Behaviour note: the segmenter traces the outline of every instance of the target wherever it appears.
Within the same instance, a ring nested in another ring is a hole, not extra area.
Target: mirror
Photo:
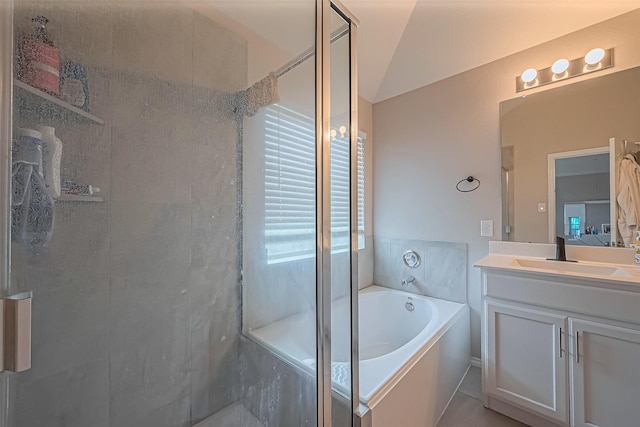
[[[631,234],[625,222],[625,211],[620,209],[615,199],[621,189],[617,178],[624,155],[640,151],[640,120],[640,67],[637,67],[501,102],[502,190],[502,240],[541,243],[553,243],[556,235],[565,237],[567,244],[604,246],[629,244],[624,235]]]

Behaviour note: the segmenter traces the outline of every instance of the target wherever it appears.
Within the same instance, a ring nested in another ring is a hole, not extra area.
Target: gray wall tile
[[[391,288],[399,289],[457,302],[465,303],[467,298],[467,272],[466,267],[467,251],[465,243],[439,242],[381,237],[375,237],[373,246],[374,250],[374,284]],[[410,268],[404,265],[402,254],[408,250],[414,250],[421,256],[421,264],[416,268]],[[401,281],[411,274],[417,279],[413,283],[403,288]]]
[[[189,407],[190,359],[189,355],[190,343],[189,302],[186,277],[181,284],[165,279],[157,278],[151,281],[136,281],[124,278],[122,282],[114,279],[111,300],[110,385],[110,415],[112,426],[155,426],[152,415],[177,402],[184,402]],[[189,411],[184,412],[185,419],[180,421],[189,421]],[[182,425],[164,423],[156,425]]]
[[[85,364],[79,364],[67,370],[60,371],[45,377],[34,379],[22,377],[15,389],[13,425],[18,426],[77,427],[109,427],[109,389],[108,362],[107,357],[102,358]]]
[[[114,172],[112,176],[112,199],[116,201],[138,201],[164,203],[188,203],[190,199],[190,155],[192,135],[191,121],[187,110],[188,92],[186,88],[151,78],[143,78],[127,73],[123,73],[111,82],[111,97],[117,104],[114,108],[113,117],[112,168]]]
[[[191,214],[189,205],[166,204],[154,203],[112,202],[111,221],[111,276],[119,283],[164,280],[170,280],[174,283],[184,281],[191,263]]]
[[[358,285],[359,289],[362,289],[373,284],[374,282],[374,257],[373,236],[365,236],[365,245],[364,249],[359,250],[358,257]]]
[[[240,314],[238,270],[236,264],[235,263],[212,264],[191,271],[190,288],[191,367],[191,391],[193,420],[198,421],[239,399],[239,375],[238,358],[239,352],[238,343],[240,331]]]
[[[316,426],[316,388],[315,381],[311,376],[305,375],[264,348],[248,339],[242,338],[240,356],[243,405],[266,427],[285,427]]]
[[[131,71],[153,76],[166,81],[191,84],[193,76],[193,13],[188,8],[180,6],[176,3],[134,2],[119,3],[114,16],[113,39],[113,62],[116,69]]]
[[[105,126],[45,117],[39,120],[54,126],[63,143],[63,177],[101,187],[104,204],[57,204],[54,237],[46,248],[30,248],[13,245],[14,290],[34,290],[34,368],[20,376],[15,386],[18,405],[12,415],[19,426],[188,426],[239,399],[240,298],[238,240],[238,146],[241,130],[232,115],[237,92],[247,86],[247,42],[186,7],[139,3],[92,6],[70,2],[22,2],[15,15],[32,28],[27,18],[43,12],[51,21],[49,28],[61,51],[88,66],[91,112],[106,120]],[[32,125],[32,119],[16,115],[16,125]]]
[[[23,375],[26,380],[43,378],[64,370],[76,367],[104,357],[109,351],[109,279],[86,281],[65,278],[63,284],[60,277],[49,276],[49,280],[42,281],[43,288],[34,291],[32,305],[32,369]],[[42,277],[46,277],[46,272],[40,271]]]

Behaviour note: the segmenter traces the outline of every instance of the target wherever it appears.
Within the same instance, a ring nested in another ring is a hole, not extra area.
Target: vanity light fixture
[[[604,49],[600,48],[595,48],[590,51],[586,54],[584,58],[586,64],[589,65],[595,65],[602,61],[605,55],[605,53]]]
[[[516,92],[520,92],[525,90],[593,72],[612,67],[613,65],[613,48],[608,49],[596,48],[589,51],[585,56],[571,60],[563,58],[556,60],[553,65],[547,68],[537,70],[533,68],[526,69],[520,76],[516,77]]]
[[[569,60],[564,58],[556,60],[551,67],[552,70],[554,74],[559,75],[560,75],[564,74],[567,70],[569,66]]]
[[[533,69],[534,68],[529,68],[522,73],[521,77],[522,81],[526,83],[530,83],[534,81],[536,78],[537,74],[537,70]]]

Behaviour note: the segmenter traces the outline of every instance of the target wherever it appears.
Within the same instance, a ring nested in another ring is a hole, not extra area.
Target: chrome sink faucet
[[[402,280],[401,284],[403,287],[408,285],[416,281],[415,277],[413,275],[409,275],[403,280]]]

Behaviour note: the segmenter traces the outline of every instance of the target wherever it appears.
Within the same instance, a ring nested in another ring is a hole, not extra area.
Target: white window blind
[[[365,186],[365,179],[364,172],[365,170],[364,159],[365,150],[364,145],[364,139],[358,136],[358,154],[357,165],[358,169],[357,178],[358,182],[357,189],[358,192],[357,196],[358,206],[358,248],[363,249],[365,245],[364,243],[365,231],[365,221],[364,217],[365,207],[365,198],[364,194]]]
[[[268,263],[281,262],[315,256],[316,205],[315,154],[315,127],[312,119],[276,104],[265,108],[265,234]],[[331,205],[332,251],[349,250],[349,140],[332,139],[331,154]],[[359,139],[358,155],[358,230],[364,234],[364,145]]]

